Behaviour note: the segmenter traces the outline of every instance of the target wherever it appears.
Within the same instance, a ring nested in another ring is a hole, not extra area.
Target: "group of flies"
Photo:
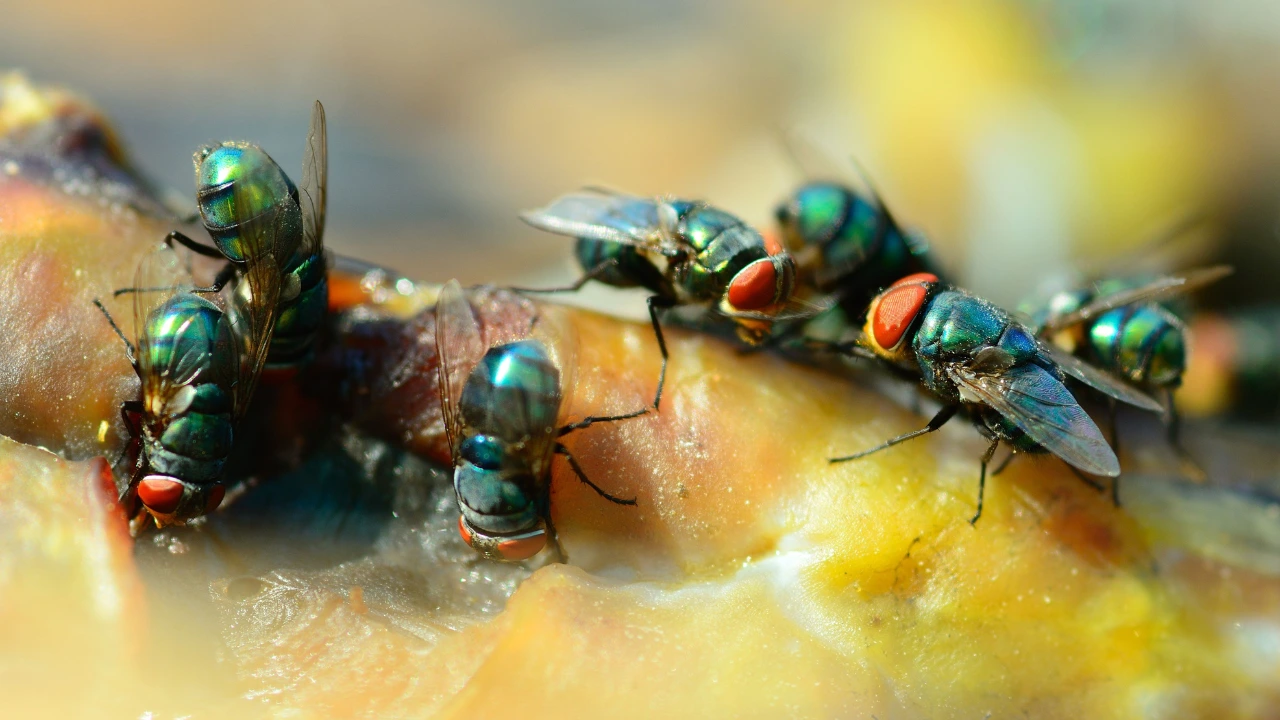
[[[829,461],[854,461],[937,430],[957,416],[966,417],[989,442],[980,464],[974,524],[981,518],[987,471],[1001,443],[1015,453],[1055,454],[1095,489],[1107,477],[1118,505],[1117,403],[1160,414],[1172,445],[1182,456],[1173,397],[1186,365],[1186,327],[1166,304],[1227,274],[1228,268],[1214,267],[1155,277],[1095,279],[1011,313],[947,281],[925,240],[903,229],[869,183],[848,177],[808,180],[776,207],[777,232],[766,234],[705,201],[639,197],[596,187],[573,192],[521,217],[535,228],[573,238],[582,277],[568,288],[520,289],[524,294],[575,291],[591,281],[648,291],[648,313],[662,361],[652,402],[626,413],[560,424],[567,382],[553,342],[536,323],[527,338],[488,342],[463,289],[453,280],[440,291],[435,312],[438,382],[459,510],[459,530],[466,543],[488,559],[522,561],[549,547],[557,559],[566,559],[552,520],[549,485],[553,458],[563,456],[571,472],[608,502],[634,506],[636,499],[616,497],[590,480],[561,438],[598,423],[618,422],[661,411],[668,356],[663,330],[664,309],[700,306],[708,320],[734,332],[745,348],[785,347],[843,354],[912,380],[939,408],[924,427]],[[328,309],[328,259],[323,244],[327,191],[326,127],[323,106],[315,103],[298,185],[257,145],[236,141],[201,148],[195,155],[197,213],[208,239],[172,232],[140,262],[133,286],[115,291],[133,298],[135,333],[130,341],[100,302],[94,301],[121,339],[140,381],[140,398],[121,405],[134,456],[119,482],[121,499],[139,523],[148,516],[160,525],[189,521],[215,510],[224,499],[223,469],[262,372],[297,369],[311,361]],[[173,247],[224,262],[210,287],[196,287]],[[1076,399],[1079,392],[1093,393],[1111,407],[1110,442]],[[809,328],[834,324],[840,339],[816,340]]]

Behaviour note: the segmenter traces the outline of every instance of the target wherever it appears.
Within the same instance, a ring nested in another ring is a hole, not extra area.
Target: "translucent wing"
[[[521,214],[521,218],[530,225],[549,232],[575,237],[631,244],[667,255],[681,254],[687,249],[679,242],[664,236],[658,201],[600,189],[586,189],[562,196],[543,208]]]
[[[371,272],[377,272],[393,280],[407,277],[398,270],[372,262],[338,253],[330,253],[330,260],[329,267],[330,271],[356,277],[362,277]]]
[[[303,222],[303,238],[300,254],[310,256],[322,252],[327,204],[327,135],[325,113],[322,104],[317,100],[314,104],[303,162],[299,200]]]
[[[190,319],[174,327],[166,327],[158,316],[152,323],[154,313],[163,312],[170,300],[194,287],[179,258],[167,245],[160,244],[143,257],[136,271],[134,290],[134,332],[144,405],[149,413],[160,416],[187,386],[191,384],[208,364],[202,351],[206,344],[184,341],[190,325]]]
[[[249,192],[239,183],[234,186],[233,198],[241,236],[248,260],[235,285],[230,305],[232,326],[240,351],[237,380],[235,384],[235,418],[242,418],[248,407],[267,356],[273,333],[281,282],[281,267],[275,255],[280,212],[274,207],[260,214],[253,214],[254,201]]]
[[[788,300],[779,311],[771,313],[752,311],[732,310],[723,305],[717,310],[722,314],[728,317],[749,319],[770,322],[781,322],[810,319],[834,307],[838,300],[838,296],[833,294],[811,301],[795,298]]]
[[[1198,208],[1186,212],[1153,228],[1136,244],[1117,255],[1092,257],[1078,262],[1080,272],[1086,277],[1101,277],[1115,274],[1118,267],[1126,273],[1142,272],[1163,273],[1177,267],[1190,267],[1202,261],[1208,254],[1211,237],[1210,215],[1205,208]]]
[[[572,420],[581,419],[581,415],[576,413],[571,416],[574,390],[576,386],[578,336],[575,329],[553,308],[540,307],[532,323],[525,339],[540,343],[546,352],[548,358],[557,371],[559,391],[557,402],[555,425],[547,435],[539,433],[532,422],[524,422],[532,431],[529,453],[535,464],[530,473],[541,482],[547,482],[549,478],[548,472],[559,434],[558,429]]]
[[[1195,270],[1185,273],[1165,276],[1143,286],[1119,291],[1096,299],[1073,312],[1051,319],[1043,331],[1053,333],[1091,319],[1112,309],[1138,303],[1158,302],[1193,291],[1212,283],[1230,274],[1233,268],[1227,266],[1213,266]]]
[[[1122,381],[1097,369],[1057,346],[1046,342],[1041,349],[1057,364],[1060,369],[1078,380],[1111,397],[1132,406],[1153,412],[1164,413],[1164,408],[1160,403],[1145,393],[1141,392]]]
[[[435,313],[436,342],[438,381],[443,419],[453,459],[456,465],[462,435],[462,420],[458,405],[467,378],[487,349],[482,339],[477,321],[459,283],[451,279],[439,292]]]
[[[788,157],[804,179],[808,181],[824,181],[842,184],[851,188],[870,189],[866,181],[866,177],[859,166],[823,145],[810,133],[795,128],[782,131],[782,143]]]
[[[1027,363],[1009,368],[997,374],[979,374],[964,366],[950,364],[946,369],[948,377],[959,386],[963,394],[975,397],[1013,422],[1043,447],[1084,472],[1113,477],[1119,475],[1119,464],[1115,455],[1092,420],[1062,383],[1046,370],[1034,364]]]
[[[811,181],[825,181],[842,184],[852,190],[862,190],[869,195],[873,203],[883,214],[885,229],[899,226],[883,201],[877,187],[861,163],[854,156],[842,156],[823,147],[812,137],[804,133],[793,130],[785,135],[784,143],[789,156],[805,178]],[[922,236],[917,235],[908,239],[909,244],[920,243],[927,247],[928,243]]]

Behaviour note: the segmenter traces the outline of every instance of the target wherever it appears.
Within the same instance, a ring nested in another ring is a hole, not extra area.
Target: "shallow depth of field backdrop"
[[[860,159],[904,223],[926,231],[967,284],[999,301],[1012,302],[1062,259],[1096,255],[1145,237],[1195,203],[1246,205],[1268,225],[1280,132],[1275,116],[1280,85],[1280,6],[1259,0],[1132,2],[1101,0],[864,2],[679,0],[509,2],[448,0],[311,3],[225,0],[214,5],[166,2],[49,0],[6,8],[0,28],[0,67],[25,68],[36,81],[61,83],[90,96],[115,120],[143,170],[187,196],[192,191],[190,155],[200,143],[232,137],[258,141],[287,169],[298,167],[311,99],[321,98],[329,109],[331,148],[330,247],[434,280],[551,282],[571,277],[567,241],[524,228],[514,213],[588,181],[645,194],[670,193],[709,199],[753,222],[767,223],[772,205],[799,179],[778,143],[782,130],[797,127]]]
[[[437,560],[461,549],[450,499],[432,519],[390,522],[383,507],[353,522],[352,540],[304,503],[286,514],[262,491],[259,518],[247,501],[225,517],[227,533],[158,534],[134,549],[147,593],[128,623],[95,624],[77,605],[87,593],[36,580],[17,599],[0,663],[0,707],[80,707],[86,697],[154,710],[239,717],[255,706],[280,714],[416,715],[438,709],[477,718],[517,709],[531,716],[674,710],[713,716],[741,708],[801,708],[790,715],[868,712],[980,718],[988,702],[1038,716],[1274,715],[1277,653],[1274,502],[1229,488],[1258,478],[1274,498],[1275,424],[1254,444],[1271,453],[1237,452],[1256,436],[1189,432],[1224,483],[1204,488],[1137,476],[1119,512],[1053,463],[1020,462],[990,487],[982,526],[968,527],[980,442],[966,427],[861,463],[831,466],[824,459],[919,424],[868,389],[765,355],[741,356],[721,344],[676,332],[665,413],[581,435],[588,472],[638,492],[640,511],[622,514],[571,481],[555,501],[568,529],[578,520],[577,567],[527,568]],[[260,143],[291,174],[299,168],[311,102],[323,100],[330,124],[329,247],[434,282],[554,285],[574,278],[569,240],[531,230],[516,215],[584,183],[705,199],[767,229],[775,203],[803,179],[782,148],[783,133],[797,129],[861,163],[904,225],[922,230],[963,285],[1006,305],[1076,263],[1097,270],[1190,212],[1207,211],[1222,243],[1213,261],[1234,264],[1238,274],[1205,293],[1208,308],[1280,301],[1280,4],[1270,0],[942,0],[862,2],[368,0],[363,3],[225,0],[215,3],[41,1],[0,9],[0,69],[23,69],[34,82],[63,85],[101,105],[140,168],[189,204],[193,194],[191,153],[203,143],[236,138]],[[577,315],[582,362],[575,400],[615,411],[648,399],[657,360],[648,327]],[[302,500],[359,482],[351,461],[373,476],[381,445],[346,429],[317,453],[323,484],[307,468],[292,474]],[[5,469],[52,463],[73,480],[82,468],[12,444],[0,456],[0,489],[54,513],[78,501]],[[65,217],[52,226],[54,279],[107,252]],[[80,407],[72,419],[107,436],[108,422],[77,405],[87,376],[66,370],[28,407]],[[84,296],[68,317],[117,361],[117,380],[132,382],[116,342]],[[565,300],[640,316],[640,297],[595,287]],[[401,457],[395,488],[411,495],[438,475]],[[76,556],[84,523],[29,535]],[[351,562],[319,570],[295,569],[312,544]],[[675,578],[623,580],[653,558]],[[1169,552],[1149,571],[1146,522]],[[61,282],[43,303],[64,303],[88,283]],[[332,495],[353,508],[371,494]],[[1131,457],[1156,444],[1126,439]],[[623,558],[615,572],[597,558]]]

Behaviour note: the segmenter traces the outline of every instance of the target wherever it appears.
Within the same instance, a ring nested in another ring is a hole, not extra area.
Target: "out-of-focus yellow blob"
[[[808,368],[770,354],[743,355],[731,343],[671,328],[671,367],[661,412],[578,431],[565,439],[594,482],[636,506],[608,504],[556,459],[551,476],[551,511],[573,564],[511,569],[458,554],[456,517],[446,502],[412,528],[386,504],[370,503],[374,537],[327,566],[298,569],[299,545],[332,542],[369,488],[302,507],[281,500],[252,516],[253,503],[284,479],[265,476],[200,529],[149,535],[130,555],[101,460],[78,464],[8,439],[0,439],[0,655],[0,697],[20,714],[243,717],[253,711],[289,717],[1034,717],[1038,718],[1271,717],[1280,701],[1280,512],[1273,500],[1224,488],[1136,478],[1118,509],[1051,458],[1017,458],[1007,471],[989,480],[983,518],[971,526],[983,440],[965,423],[858,461],[834,465],[827,461],[925,424],[854,374]],[[127,283],[138,257],[162,235],[147,221],[19,179],[0,182],[0,320],[5,332],[1,432],[72,454],[101,452],[97,430],[105,420],[124,438],[117,407],[134,382],[121,345],[90,302]],[[649,326],[543,305],[545,318],[564,335],[565,420],[635,409],[651,399],[660,358]],[[390,464],[391,485],[409,463],[384,447],[367,455],[349,427],[313,451],[350,451],[336,467],[303,466],[304,490],[333,488],[368,465]],[[349,291],[401,317],[431,299],[434,290],[396,282],[380,302],[377,282]],[[324,532],[300,539],[272,530],[315,523]],[[425,417],[423,433],[439,432],[439,417]],[[447,495],[449,474],[427,475]],[[397,520],[401,535],[380,534]]]

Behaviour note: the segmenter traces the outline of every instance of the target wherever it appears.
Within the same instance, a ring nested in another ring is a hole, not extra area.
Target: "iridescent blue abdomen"
[[[551,448],[562,397],[559,372],[541,343],[525,340],[490,348],[467,379],[458,404],[464,427],[471,433],[459,445],[460,461],[455,468],[454,483],[464,518],[473,526],[495,534],[517,533],[535,527],[544,510],[539,505],[548,470],[549,457],[544,449]]]
[[[1100,369],[1121,376],[1130,382],[1149,387],[1174,388],[1180,386],[1186,363],[1185,325],[1170,309],[1168,303],[1148,303],[1114,308],[1092,318],[1064,328],[1051,339],[1060,341],[1080,357]],[[1142,286],[1142,278],[1112,278],[1094,283],[1091,287],[1057,292],[1046,301],[1022,304],[1019,309],[1031,316],[1036,327],[1054,327],[1057,322],[1081,308],[1100,299]]]
[[[600,282],[620,288],[643,287],[664,296],[672,292],[668,282],[658,268],[641,254],[636,246],[624,243],[584,238],[578,238],[575,243],[575,257],[584,271],[590,272],[611,259],[614,263],[595,276]]]
[[[277,307],[276,323],[267,359],[267,368],[276,368],[296,365],[307,361],[311,358],[316,337],[327,315],[328,304],[327,263],[322,253],[295,260],[287,270],[284,286],[288,287],[296,282],[300,290],[295,297],[281,300]]]
[[[1088,328],[1088,345],[1091,358],[1099,367],[1122,374],[1131,381],[1139,384],[1173,388],[1179,386],[1186,366],[1185,328],[1178,318],[1158,304],[1145,304],[1114,309],[1099,316]]]
[[[233,341],[230,326],[221,310],[212,303],[194,294],[179,294],[155,309],[147,319],[141,351],[149,354],[144,364],[154,368],[166,368],[190,380],[177,401],[149,408],[151,417],[158,419],[143,435],[148,462],[154,472],[171,476],[185,483],[211,483],[217,480],[232,444],[232,394],[230,383],[235,374]],[[147,393],[147,381],[143,378],[144,402],[158,404]]]
[[[537,490],[539,484],[526,467],[521,467],[512,449],[499,439],[484,435],[474,435],[463,441],[460,450],[460,460],[454,471],[454,486],[463,517],[472,527],[483,528],[485,532],[497,535],[510,535],[531,529],[538,524],[541,510],[537,501]]]

